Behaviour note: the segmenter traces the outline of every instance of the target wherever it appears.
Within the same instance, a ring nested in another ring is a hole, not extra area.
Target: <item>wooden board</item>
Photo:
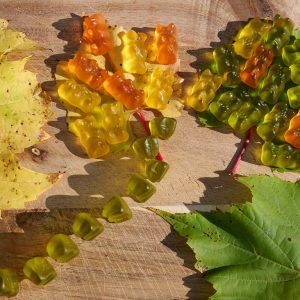
[[[228,40],[236,31],[243,21],[251,17],[271,17],[278,13],[292,18],[299,27],[300,5],[297,0],[250,1],[222,0],[181,1],[177,0],[151,1],[78,1],[32,1],[0,0],[0,17],[10,20],[11,26],[26,33],[50,50],[34,53],[29,68],[37,72],[40,80],[47,91],[53,94],[54,86],[50,71],[60,59],[66,58],[76,45],[76,37],[80,31],[79,18],[83,13],[101,12],[115,24],[120,24],[127,28],[136,27],[153,27],[158,22],[165,23],[174,22],[179,29],[181,68],[182,76],[188,79],[200,64],[207,48]],[[185,246],[184,241],[171,231],[169,226],[158,217],[130,201],[135,216],[131,221],[116,225],[106,224],[104,233],[93,242],[82,242],[76,238],[82,254],[70,263],[63,265],[55,264],[59,277],[44,288],[35,287],[26,280],[22,282],[19,299],[207,299],[212,289],[193,268],[194,260],[192,252]],[[114,193],[124,193],[129,174],[138,169],[136,161],[130,154],[125,159],[120,155],[109,156],[103,160],[88,160],[76,144],[72,135],[67,132],[62,106],[53,103],[54,116],[45,129],[54,137],[38,145],[42,155],[37,157],[29,149],[23,156],[25,166],[44,172],[65,172],[64,178],[35,202],[29,204],[27,210],[4,212],[0,227],[0,267],[7,266],[14,267],[20,272],[25,260],[35,255],[45,255],[45,246],[51,234],[58,232],[70,233],[70,223],[77,209],[91,208],[94,212]],[[179,120],[175,136],[161,145],[161,152],[172,167],[165,179],[157,186],[157,194],[147,202],[147,206],[162,207],[171,211],[186,211],[194,209],[207,209],[215,206],[248,199],[249,192],[229,176],[227,170],[231,159],[241,144],[241,137],[233,135],[229,129],[213,130],[200,127],[190,111],[185,111]],[[270,169],[259,165],[258,157],[259,139],[255,137],[239,168],[239,174],[271,174]],[[279,176],[295,181],[297,177],[294,173]]]

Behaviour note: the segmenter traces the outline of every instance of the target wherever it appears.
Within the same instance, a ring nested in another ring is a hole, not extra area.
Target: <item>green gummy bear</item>
[[[77,214],[72,227],[73,231],[74,234],[79,237],[85,240],[90,241],[103,232],[104,228],[103,226],[95,217],[88,213],[80,212],[82,213]]]
[[[232,45],[224,45],[224,46],[214,49],[213,54],[214,61],[213,68],[217,73],[223,77],[222,81],[222,85],[228,87],[233,87],[238,85],[240,81],[240,73],[239,66],[240,60],[236,54],[234,53]]]
[[[292,108],[300,108],[300,85],[293,87],[287,90],[288,100],[289,98],[289,103]]]
[[[134,151],[139,157],[143,159],[148,158],[155,158],[159,151],[158,139],[155,137],[142,137],[137,139],[133,142],[132,147]]]
[[[285,142],[284,135],[289,126],[290,119],[294,116],[297,112],[291,109],[287,102],[280,102],[273,106],[272,110],[264,116],[264,118],[258,126],[257,131],[258,135],[265,141],[274,141]]]
[[[280,63],[275,63],[269,69],[267,74],[263,80],[260,85],[259,92],[259,97],[264,101],[270,104],[275,104],[284,90],[285,86],[285,84],[290,78],[290,72],[289,68]]]
[[[291,74],[291,80],[296,84],[300,84],[300,62],[298,62],[290,66]]]
[[[293,43],[284,47],[282,51],[282,58],[284,63],[288,66],[290,66],[300,60],[300,40],[296,39]]]
[[[264,165],[270,166],[287,169],[298,170],[300,169],[300,150],[295,148],[288,144],[284,144],[278,145],[272,142],[265,142],[262,148],[261,160]]]
[[[232,90],[222,93],[218,99],[210,104],[209,108],[212,114],[220,121],[224,123],[228,123],[234,130],[240,133],[244,133],[259,122],[269,110],[268,106],[263,102],[251,96],[250,95],[247,89],[237,88]]]
[[[2,268],[4,269],[0,269],[0,296],[12,297],[17,295],[19,291],[19,279],[15,271],[12,270],[7,268]]]
[[[147,201],[156,191],[156,189],[154,185],[149,181],[142,176],[137,174],[132,174],[132,175],[128,183],[127,190],[128,188],[128,195],[134,199],[136,201],[141,203]]]
[[[53,267],[48,261],[46,258],[42,257],[35,257],[26,261],[26,262],[23,268],[23,272],[27,278],[35,284],[38,285],[45,285],[55,278],[57,275]]]
[[[132,213],[126,202],[122,197],[118,196],[114,196],[103,206],[102,216],[112,223],[119,223],[131,219],[132,215]]]
[[[150,130],[152,136],[156,136],[161,139],[165,140],[170,138],[173,134],[176,128],[177,121],[173,118],[165,117],[155,117],[149,122],[149,126]]]
[[[69,236],[62,234],[55,234],[50,240],[47,245],[47,252],[50,257],[58,262],[63,263],[68,262],[79,254],[79,250],[76,244],[71,240]]]
[[[167,172],[169,168],[169,164],[166,162],[155,159],[149,159],[145,160],[145,173],[148,179],[153,182],[160,182]]]
[[[278,15],[276,15],[273,20],[273,24],[271,28],[265,33],[263,37],[263,41],[267,48],[271,50],[276,56],[281,55],[283,47],[287,45],[289,43],[292,31],[293,31],[294,25],[292,21],[288,18],[282,18]]]

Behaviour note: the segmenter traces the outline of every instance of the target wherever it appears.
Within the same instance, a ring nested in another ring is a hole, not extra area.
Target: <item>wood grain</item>
[[[29,204],[27,210],[4,212],[0,227],[0,266],[14,267],[20,272],[25,260],[34,255],[45,255],[45,246],[51,234],[58,232],[70,233],[70,223],[77,209],[91,209],[97,215],[97,209],[114,193],[124,194],[129,174],[139,169],[138,163],[130,154],[125,158],[120,155],[113,155],[101,160],[88,160],[67,129],[64,117],[65,113],[61,106],[55,103],[54,87],[51,72],[58,60],[68,57],[76,46],[76,39],[80,33],[80,16],[84,13],[101,12],[115,24],[120,24],[127,28],[136,27],[153,27],[158,22],[165,23],[174,22],[179,29],[181,68],[181,75],[188,79],[203,60],[204,51],[229,40],[243,22],[254,16],[271,17],[278,13],[292,18],[299,27],[300,6],[297,0],[244,1],[240,0],[184,1],[174,0],[152,1],[84,1],[74,0],[32,1],[0,0],[0,17],[10,20],[11,27],[24,32],[51,50],[34,53],[29,68],[37,72],[44,88],[53,95],[54,116],[45,129],[54,137],[37,145],[42,154],[38,157],[29,150],[22,156],[24,165],[43,172],[65,172],[64,178],[37,201]],[[105,232],[93,242],[82,242],[76,239],[82,254],[67,265],[54,264],[58,272],[58,278],[44,288],[36,287],[24,280],[18,299],[207,299],[213,289],[193,270],[194,258],[191,252],[177,235],[170,231],[170,227],[159,218],[129,200],[135,214],[131,221],[118,225],[105,224]],[[201,209],[203,205],[220,205],[249,199],[249,192],[228,175],[226,170],[233,156],[241,144],[241,137],[233,135],[229,129],[213,130],[200,127],[190,111],[185,111],[179,122],[174,137],[161,145],[161,151],[172,167],[164,180],[157,186],[157,194],[147,202],[147,206],[163,207],[173,211]],[[255,137],[239,168],[239,174],[271,174],[270,169],[259,165],[258,157],[259,139]],[[294,173],[279,176],[295,181],[297,177]]]

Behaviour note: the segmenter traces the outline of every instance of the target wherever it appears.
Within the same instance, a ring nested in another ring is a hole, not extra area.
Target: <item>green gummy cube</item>
[[[48,261],[46,258],[42,257],[35,257],[30,259],[28,259],[23,268],[23,272],[27,278],[35,284],[38,285],[44,285],[48,283],[56,277],[57,275],[53,267]]]
[[[156,191],[156,189],[154,185],[146,179],[140,175],[136,174],[132,174],[128,184],[128,195],[132,197],[135,201],[140,202],[144,202],[150,198]]]
[[[295,87],[293,87],[287,90],[288,100],[289,98],[289,103],[292,108],[300,108],[300,87],[299,85]]]
[[[167,172],[169,168],[169,164],[163,161],[162,161],[155,159],[147,159],[145,162],[145,172],[148,179],[153,182],[160,182]]]
[[[122,197],[118,196],[114,196],[104,205],[103,209],[102,214],[109,222],[114,223],[118,223],[131,219],[132,215],[132,213],[126,202]]]
[[[82,212],[78,214],[77,214],[74,222],[72,228],[75,235],[83,239],[88,241],[93,239],[100,234],[101,234],[104,229],[103,225],[94,217],[91,214]]]
[[[17,295],[19,290],[19,279],[15,271],[12,270],[7,268],[3,268],[5,269],[0,269],[0,296],[12,297]]]
[[[71,240],[69,236],[62,234],[55,234],[48,243],[47,246],[47,251],[49,256],[56,261],[61,263],[68,262],[79,254],[79,250],[76,244]]]
[[[155,158],[159,151],[159,147],[157,138],[155,137],[142,137],[137,139],[136,139],[132,145],[132,147],[134,151],[139,157],[143,159],[148,158]]]
[[[155,117],[157,118],[153,118],[149,123],[149,125],[150,131],[152,136],[156,136],[161,139],[165,140],[170,138],[173,134],[176,128],[177,121],[173,118],[163,117]]]

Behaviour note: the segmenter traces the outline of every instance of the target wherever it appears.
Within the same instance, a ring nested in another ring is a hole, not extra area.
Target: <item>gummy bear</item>
[[[72,75],[77,79],[81,81],[87,85],[94,90],[100,90],[105,79],[109,77],[108,72],[105,70],[100,68],[96,60],[90,58],[82,51],[78,51],[73,58],[68,61],[68,69],[71,75]]]
[[[286,82],[290,79],[290,72],[289,68],[280,63],[275,63],[269,69],[267,74],[263,80],[260,86],[259,93],[259,97],[264,101],[270,104],[275,104],[278,100],[281,94],[284,90]]]
[[[273,24],[271,28],[267,31],[263,37],[263,41],[267,49],[271,50],[274,55],[281,55],[282,49],[283,47],[289,43],[291,34],[293,30],[294,26],[293,22],[288,18],[283,19],[278,15],[276,15],[273,20]]]
[[[68,104],[79,109],[84,112],[87,113],[91,112],[95,107],[99,105],[101,101],[101,97],[99,93],[89,90],[84,84],[80,84],[73,80],[67,80],[60,84],[58,88],[58,94],[61,99]]]
[[[101,124],[105,131],[106,141],[110,144],[117,144],[125,142],[128,140],[129,136],[127,129],[127,118],[125,114],[123,106],[121,102],[114,102],[102,104],[101,108],[102,116],[101,120]]]
[[[245,83],[247,85],[253,88],[256,88],[260,80],[265,74],[268,68],[271,64],[273,60],[273,55],[272,51],[265,48],[263,44],[259,44],[261,45],[258,45],[253,54],[246,62],[244,70],[242,71],[240,75],[241,81]]]
[[[298,170],[300,169],[300,150],[293,148],[291,145],[287,144],[278,145],[272,142],[265,142],[262,148],[261,160],[264,165],[276,167],[289,169]]]
[[[290,121],[288,130],[286,131],[284,135],[285,141],[296,148],[300,148],[300,112],[298,112],[298,114],[293,117]]]
[[[237,54],[245,58],[250,58],[252,55],[254,50],[258,45],[260,42],[263,35],[269,30],[271,26],[270,22],[256,18],[254,18],[248,23],[240,30],[235,38],[235,42],[233,44],[234,49]]]
[[[103,85],[106,91],[114,98],[122,103],[126,108],[131,110],[136,109],[141,106],[144,102],[144,92],[136,88],[135,87],[132,80],[128,79],[123,79],[118,73],[114,73],[112,76],[105,80]]]
[[[287,66],[290,66],[300,60],[300,41],[299,39],[295,39],[297,40],[294,40],[293,44],[288,45],[283,48],[282,53],[282,58],[284,62]]]
[[[145,44],[147,37],[144,33],[138,33],[132,30],[128,30],[130,31],[125,32],[122,37],[123,45],[121,52],[122,58],[122,66],[124,71],[126,72],[138,74],[142,74],[146,73],[147,69],[146,62],[147,52]]]
[[[104,228],[102,224],[94,217],[91,214],[82,212],[78,214],[77,214],[72,227],[74,234],[79,237],[83,239],[88,241],[92,240],[97,236],[103,232]]]
[[[106,23],[104,16],[98,13],[97,13],[90,16],[84,17],[83,26],[83,40],[87,45],[90,52],[95,55],[102,55],[107,53],[112,50],[114,46],[111,32]]]
[[[160,160],[154,159],[146,159],[145,162],[145,173],[148,179],[153,182],[160,182],[167,172],[169,168],[169,164],[166,162]]]
[[[232,45],[225,45],[221,47],[219,47],[214,49],[213,54],[214,63],[213,66],[216,70],[219,75],[222,75],[222,85],[228,87],[233,87],[238,85],[240,81],[239,72],[239,60],[236,54],[234,53]]]
[[[138,174],[132,174],[132,175],[128,183],[128,195],[134,199],[136,201],[141,203],[147,201],[156,191],[156,190],[155,186],[142,176]]]
[[[132,145],[132,147],[134,151],[139,157],[143,159],[148,158],[155,158],[159,151],[159,147],[157,138],[155,137],[142,137],[137,139],[136,139]]]
[[[290,106],[293,108],[300,108],[300,87],[298,84],[298,86],[290,88],[287,90],[287,94]]]
[[[89,115],[84,118],[80,118],[73,120],[69,121],[69,130],[75,134],[79,139],[81,144],[90,158],[98,158],[107,154],[110,150],[110,148],[106,141],[106,137],[105,132],[102,128],[97,128],[96,119],[91,115]]]
[[[156,136],[161,139],[165,139],[164,140],[168,139],[172,136],[175,131],[177,122],[176,119],[167,117],[155,117],[149,122],[149,126],[150,130],[152,136]]]
[[[50,257],[58,262],[63,263],[68,262],[79,254],[79,250],[77,246],[67,235],[63,234],[55,234],[50,240],[47,245],[47,252]]]
[[[174,82],[174,72],[168,68],[164,70],[159,67],[156,67],[153,72],[147,75],[146,84],[143,88],[145,93],[145,104],[149,107],[155,109],[162,110],[167,108],[167,105],[173,92],[172,86]]]
[[[114,223],[118,223],[123,222],[132,218],[132,212],[123,198],[119,196],[114,196],[104,205],[102,213],[103,217],[106,218],[109,222]]]
[[[0,269],[0,296],[11,297],[13,297],[17,295],[19,291],[19,279],[15,271],[12,270],[7,268],[3,268],[5,269]]]
[[[272,110],[264,116],[264,118],[257,128],[257,133],[263,140],[268,141],[275,141],[284,142],[284,134],[288,128],[290,119],[295,115],[295,111],[289,108],[288,103],[284,102],[280,102],[273,106]]]
[[[48,261],[46,258],[42,257],[35,257],[26,261],[26,262],[23,268],[23,272],[27,278],[35,284],[38,285],[45,285],[54,279],[57,275],[53,267]]]
[[[157,63],[165,65],[172,64],[176,63],[177,59],[178,48],[177,37],[177,33],[176,26],[172,23],[168,24],[170,25],[164,26],[158,23],[156,26],[154,41],[155,56],[156,60]]]
[[[294,83],[299,85],[300,83],[300,61],[290,66],[291,74],[291,79]]]
[[[188,96],[186,101],[187,105],[195,110],[200,112],[205,111],[210,103],[214,98],[217,90],[218,90],[222,83],[222,77],[218,75],[214,74],[208,69],[206,69],[200,74],[199,78],[192,88]]]

